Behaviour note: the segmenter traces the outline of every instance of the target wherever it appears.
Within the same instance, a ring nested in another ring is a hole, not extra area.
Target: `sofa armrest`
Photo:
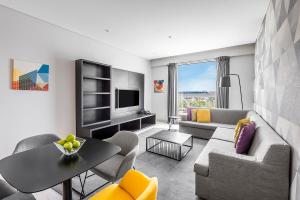
[[[209,153],[209,176],[211,180],[212,199],[243,199],[247,197],[246,199],[269,199],[264,195],[272,195],[284,198],[282,197],[288,196],[288,183],[285,183],[283,174],[274,166],[266,164],[252,156],[250,156],[232,153],[227,153],[214,150]]]
[[[183,121],[187,121],[187,114],[185,112],[184,114],[180,114],[180,120]]]

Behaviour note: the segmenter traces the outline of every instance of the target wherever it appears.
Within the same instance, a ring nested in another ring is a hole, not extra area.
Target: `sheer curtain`
[[[175,116],[178,114],[177,111],[177,64],[175,63],[170,63],[168,66],[168,123],[169,121],[169,116]]]
[[[229,106],[229,88],[219,87],[221,77],[229,74],[230,72],[230,57],[223,56],[216,59],[217,63],[217,68],[216,87],[216,107],[219,108],[228,108]]]

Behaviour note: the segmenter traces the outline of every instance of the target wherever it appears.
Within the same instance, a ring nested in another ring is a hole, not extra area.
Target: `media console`
[[[121,130],[135,131],[147,127],[156,123],[156,118],[155,114],[133,114],[144,109],[144,74],[117,69],[113,68],[109,65],[83,59],[76,60],[76,136],[83,137],[103,139],[111,137],[117,132]],[[136,94],[131,97],[130,92]],[[123,97],[119,99],[120,95]]]
[[[156,115],[154,114],[134,114],[127,116],[113,119],[108,123],[99,125],[95,125],[86,127],[84,127],[79,131],[77,135],[80,137],[84,137],[102,139],[108,138],[114,135],[116,132],[124,130],[131,131],[136,131],[150,126],[155,124],[156,122]]]

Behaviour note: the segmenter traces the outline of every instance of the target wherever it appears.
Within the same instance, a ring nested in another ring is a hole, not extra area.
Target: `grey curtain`
[[[177,114],[177,64],[173,63],[170,63],[168,66],[168,123],[169,121],[169,116],[176,116]]]
[[[217,69],[216,88],[216,107],[219,108],[228,108],[229,106],[229,88],[219,87],[221,77],[226,75],[230,73],[230,66],[229,61],[230,63],[230,57],[223,56],[216,59],[217,63]]]

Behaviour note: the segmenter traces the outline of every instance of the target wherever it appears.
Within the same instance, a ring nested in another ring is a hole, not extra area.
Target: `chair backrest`
[[[156,200],[157,195],[158,183],[157,179],[156,177],[150,178],[145,175],[142,173],[136,170],[130,169],[125,175],[122,179],[119,184],[120,187],[128,193],[136,200]]]
[[[227,109],[216,108],[214,109],[210,109],[211,115],[211,122],[217,123],[226,124],[236,125],[239,120],[246,117],[246,116],[248,112],[247,110],[242,110],[244,111],[239,110]]]
[[[3,180],[0,179],[0,199],[4,199],[4,198],[9,196],[15,193],[16,191],[17,193],[16,189],[15,189]]]
[[[136,200],[156,200],[157,198],[158,182],[157,178],[156,177],[152,177],[154,178],[151,178],[150,182],[147,187],[144,191]]]
[[[134,133],[129,131],[119,131],[113,136],[112,137],[105,140],[106,141],[119,146],[121,147],[121,151],[119,154],[126,156],[129,152],[138,147],[139,141],[138,135]]]
[[[41,147],[41,146],[49,144],[56,141],[60,139],[59,137],[53,134],[41,134],[43,135],[38,135],[27,138],[24,139],[19,142],[18,143],[15,148],[13,152],[13,154],[19,153],[25,151],[35,148]]]

